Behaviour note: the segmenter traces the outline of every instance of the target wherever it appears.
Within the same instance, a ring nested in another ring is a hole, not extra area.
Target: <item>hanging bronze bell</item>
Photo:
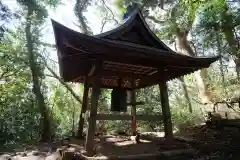
[[[126,89],[118,88],[114,89],[113,89],[111,93],[111,111],[118,112],[126,112],[127,110],[127,93]]]

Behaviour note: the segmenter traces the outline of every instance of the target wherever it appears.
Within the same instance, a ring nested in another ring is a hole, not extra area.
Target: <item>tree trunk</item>
[[[218,31],[215,31],[216,35],[217,43],[218,50],[218,54],[220,57],[219,61],[220,65],[220,69],[222,81],[222,84],[225,85],[225,78],[223,68],[222,52],[221,49],[221,43],[219,35],[220,34],[216,32]]]
[[[240,57],[238,53],[239,47],[234,35],[234,22],[233,17],[231,12],[229,12],[228,6],[226,1],[225,3],[225,14],[224,12],[225,19],[224,23],[225,22],[222,26],[222,29],[224,34],[226,38],[226,40],[231,50],[232,55],[234,58],[235,65],[238,81],[240,78]]]
[[[186,100],[186,104],[188,105],[189,112],[192,113],[192,106],[188,92],[186,82],[185,84],[184,77],[180,77],[179,79],[181,82],[183,88],[184,94]],[[177,52],[177,46],[175,42],[175,49]]]
[[[84,119],[84,116],[83,116],[86,112],[88,104],[88,100],[89,88],[87,82],[87,80],[85,80],[84,89],[83,99],[82,102],[82,106],[79,118],[78,131],[77,136],[78,138],[82,138],[83,136]]]
[[[202,98],[202,103],[206,103],[213,104],[210,91],[208,91],[208,87],[207,89],[205,82],[204,84],[204,78],[207,77],[207,70],[205,69],[200,70],[202,71],[197,71],[195,74],[195,76],[199,92],[200,96],[201,100]],[[188,40],[187,39],[188,32],[180,32],[180,31],[176,33],[177,40],[178,46],[182,52],[183,53],[185,53],[190,56],[196,57],[197,55],[193,50]],[[208,110],[209,108],[209,107],[205,109]]]
[[[192,106],[189,95],[188,93],[186,84],[184,80],[184,77],[180,77],[179,79],[181,82],[183,88],[185,99],[186,97],[186,103],[188,106],[189,112],[192,113],[193,111],[192,110]]]
[[[44,102],[44,98],[42,92],[41,94],[41,90],[39,78],[39,70],[37,67],[36,56],[34,55],[33,46],[33,41],[31,35],[31,21],[32,21],[30,17],[32,16],[33,12],[30,7],[28,7],[28,11],[26,19],[27,19],[27,22],[25,30],[26,34],[27,45],[29,62],[29,66],[31,71],[33,84],[33,91],[36,97],[37,105],[40,111],[41,115],[41,121],[43,126],[42,130],[41,139],[42,141],[46,141],[50,140],[51,137],[50,122],[47,108]]]
[[[228,28],[224,28],[223,31],[226,38],[228,44],[231,49],[231,53],[234,59],[235,65],[235,69],[237,76],[238,81],[240,79],[239,75],[240,77],[240,56],[238,54],[238,49],[237,45],[235,41],[233,30],[233,28],[229,27]]]
[[[234,37],[233,28],[229,27],[227,27],[223,29],[224,34],[226,38],[228,44],[231,49],[231,53],[234,58],[235,66],[236,70],[235,70],[237,75],[238,81],[240,78],[240,58],[238,54],[238,48]]]
[[[195,76],[199,92],[200,96],[201,100],[202,98],[202,103],[205,104],[212,104],[213,102],[211,94],[211,92],[207,86],[204,81],[204,78],[206,78],[208,73],[207,74],[207,70],[205,69],[204,69],[197,71],[195,74]]]
[[[234,59],[236,69],[235,72],[236,70],[238,80],[240,80],[240,58],[236,57]]]
[[[77,8],[77,15],[76,15],[79,21],[81,28],[80,28],[84,34],[91,35],[92,33],[90,29],[86,23],[85,18],[83,14],[84,10],[87,6],[89,0],[77,0],[75,5]],[[89,88],[86,84],[84,87],[84,92],[82,105],[81,112],[79,116],[80,117],[79,120],[78,132],[77,137],[80,138],[83,136],[83,132],[84,122],[83,113],[84,115],[87,109],[88,97]]]
[[[85,21],[85,16],[84,18],[83,12],[86,7],[87,3],[88,5],[88,0],[77,0],[76,3],[77,11],[77,15],[76,15],[79,21],[81,28],[81,29],[83,33],[88,35],[92,34],[87,25]]]
[[[72,95],[71,97],[73,110],[72,115],[72,137],[76,136],[75,135],[75,115],[76,109],[74,103]]]

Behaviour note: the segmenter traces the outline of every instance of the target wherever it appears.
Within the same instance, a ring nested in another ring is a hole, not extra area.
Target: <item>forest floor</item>
[[[240,159],[240,155],[239,151],[240,147],[240,137],[239,130],[236,128],[213,129],[206,126],[205,124],[201,126],[189,127],[175,134],[176,138],[170,142],[166,142],[163,138],[149,135],[145,136],[141,136],[141,143],[138,144],[134,141],[125,136],[115,136],[111,135],[107,136],[100,136],[96,137],[95,142],[96,146],[95,151],[95,157],[102,157],[102,159],[115,155],[120,156],[130,155],[151,154],[155,154],[161,152],[165,152],[169,154],[174,150],[193,149],[197,151],[194,157],[188,158],[186,157],[181,159],[189,159],[204,160],[209,159],[213,160],[224,159]],[[21,156],[24,157],[35,155],[36,160],[36,156],[40,157],[39,160],[44,157],[47,157],[52,160],[60,156],[60,155],[56,153],[56,148],[64,148],[59,141],[58,143],[54,143],[42,144],[36,146],[26,147],[20,149],[16,149],[14,153],[7,153],[12,157],[18,157],[19,160],[21,160]],[[84,156],[84,140],[80,140],[73,138],[70,141],[70,145],[71,147],[67,150],[76,153],[82,153]],[[7,154],[0,156],[0,160],[2,156],[7,156]],[[36,154],[37,152],[41,152],[41,154]],[[53,153],[49,153],[51,149]]]

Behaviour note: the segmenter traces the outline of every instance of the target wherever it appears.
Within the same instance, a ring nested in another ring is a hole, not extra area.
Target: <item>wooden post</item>
[[[136,134],[136,94],[135,90],[132,90],[131,93],[131,100],[132,106],[131,110],[132,122],[132,135],[135,136]]]
[[[161,105],[162,109],[162,113],[164,125],[165,138],[168,139],[172,139],[173,137],[172,123],[171,118],[171,113],[170,109],[169,104],[168,94],[166,81],[164,80],[163,75],[161,83],[159,85],[160,91]]]
[[[88,98],[89,88],[87,82],[88,81],[86,77],[86,79],[84,85],[84,91],[82,105],[81,111],[79,119],[78,133],[77,136],[78,138],[82,138],[83,136],[84,119],[83,115],[85,115],[88,103]]]
[[[90,112],[89,122],[88,127],[86,140],[85,147],[88,155],[91,156],[94,154],[94,138],[96,126],[96,122],[97,108],[100,91],[101,79],[101,72],[102,66],[100,62],[97,62],[94,73],[92,77],[93,78],[92,91],[91,103]]]

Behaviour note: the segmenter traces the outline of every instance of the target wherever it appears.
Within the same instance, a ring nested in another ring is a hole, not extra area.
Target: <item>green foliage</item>
[[[24,15],[26,15],[25,20],[20,23],[21,27],[15,26],[16,31],[12,31],[5,35],[5,36],[0,47],[0,55],[1,59],[0,63],[1,67],[0,72],[0,80],[1,84],[0,89],[1,101],[0,105],[1,111],[1,132],[1,146],[5,145],[9,146],[19,142],[37,141],[42,131],[42,112],[38,105],[39,101],[36,102],[36,93],[34,96],[33,91],[37,89],[32,87],[32,83],[36,83],[32,79],[32,68],[30,67],[30,61],[33,60],[35,61],[34,65],[36,69],[40,84],[40,89],[44,94],[46,91],[46,87],[44,84],[44,67],[41,60],[39,58],[39,52],[41,52],[39,45],[41,37],[41,33],[40,26],[44,21],[47,16],[47,12],[45,4],[41,1],[26,1],[21,0],[17,1],[21,5]],[[30,39],[31,41],[27,40],[26,34],[30,35],[24,31],[24,26],[26,29],[29,24],[29,30],[32,34]],[[28,58],[32,55],[32,59]]]
[[[72,131],[72,126],[74,122],[74,130],[76,129],[78,121],[78,117],[80,113],[80,106],[78,103],[67,90],[57,83],[57,84],[50,81],[48,86],[51,91],[51,93],[48,98],[48,101],[50,105],[50,111],[52,119],[53,124],[52,125],[52,130],[55,134],[54,135],[56,139],[62,137],[62,136],[71,135]]]
[[[116,7],[118,8],[119,12],[123,14],[126,10],[126,7],[124,2],[126,1],[119,0],[115,0],[114,2]]]
[[[43,19],[44,21],[44,17],[45,19],[48,15],[47,11],[44,5],[44,4],[41,3],[41,1],[35,0],[17,0],[18,3],[24,7],[23,9],[27,10],[29,9],[34,13],[33,16],[35,19],[36,20],[40,21],[41,24]]]
[[[0,71],[1,75],[0,82],[1,83],[0,88],[0,128],[0,144],[17,143],[19,140],[24,141],[34,140],[38,136],[39,130],[39,118],[40,118],[38,110],[34,101],[34,97],[31,90],[29,86],[31,81],[29,72],[26,68],[26,64],[24,62],[24,57],[20,51],[19,47],[13,48],[12,42],[8,40],[9,41],[5,41],[5,45],[1,44],[0,50],[1,60],[1,67]]]
[[[63,3],[59,0],[44,0],[43,3],[48,6],[53,8],[54,9],[55,9],[60,5]]]

